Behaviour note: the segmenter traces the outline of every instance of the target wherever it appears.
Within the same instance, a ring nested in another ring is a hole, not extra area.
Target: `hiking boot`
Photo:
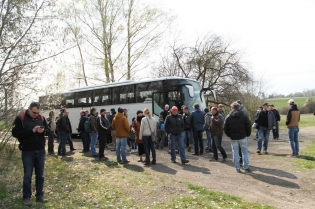
[[[296,158],[297,156],[293,154],[286,156],[289,158]]]
[[[183,164],[189,163],[189,160],[183,160],[182,163]]]
[[[191,152],[191,147],[188,147],[187,152]]]
[[[177,163],[176,160],[172,160],[172,163]]]
[[[26,206],[31,206],[32,204],[31,200],[29,199],[31,198],[26,198],[24,199],[23,200],[23,205]]]
[[[265,154],[268,154],[268,152],[266,151],[262,152]]]
[[[251,173],[252,172],[250,168],[246,168],[248,169],[245,169],[245,173]]]
[[[45,198],[43,197],[38,197],[37,199],[36,197],[36,202],[38,202],[45,203],[49,201]]]
[[[223,158],[221,162],[223,163],[227,162],[227,158]]]
[[[237,173],[241,173],[241,170],[240,169],[236,169]]]
[[[156,165],[156,160],[152,160],[151,164]]]
[[[258,152],[256,153],[261,154],[261,151],[259,150],[256,151]]]
[[[218,161],[218,159],[212,158],[208,161]]]

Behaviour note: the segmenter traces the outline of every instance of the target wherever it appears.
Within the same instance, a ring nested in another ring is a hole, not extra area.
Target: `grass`
[[[307,127],[314,126],[315,124],[314,125],[315,116],[312,114],[301,114],[300,117],[299,127]],[[279,128],[282,130],[287,129],[286,124],[285,126],[286,119],[286,115],[281,115],[281,119],[280,121]]]
[[[300,151],[299,156],[300,154],[299,158],[296,158],[294,162],[293,162],[296,167],[303,171],[310,170],[311,170],[315,168],[315,142],[313,141],[309,143],[306,148]]]
[[[272,208],[272,207],[254,203],[247,202],[238,197],[232,196],[219,192],[212,191],[202,187],[179,181],[163,174],[146,171],[141,167],[137,165],[121,165],[114,161],[100,162],[91,158],[86,157],[79,154],[75,154],[66,158],[62,158],[55,156],[47,156],[45,170],[45,183],[44,188],[46,197],[49,198],[49,202],[44,205],[35,202],[33,197],[33,208]],[[1,206],[5,208],[22,208],[21,192],[21,185],[23,174],[23,168],[20,157],[20,153],[18,150],[10,160],[5,158],[0,158],[0,198]],[[31,186],[34,190],[34,179]]]
[[[270,99],[266,99],[265,102],[268,102],[270,104],[274,104],[276,108],[288,107],[288,104],[287,103],[289,99],[294,99],[296,104],[299,106],[297,107],[302,107],[304,105],[307,98],[308,97],[296,97],[294,98],[278,98]],[[312,96],[313,101],[315,100],[315,96]]]

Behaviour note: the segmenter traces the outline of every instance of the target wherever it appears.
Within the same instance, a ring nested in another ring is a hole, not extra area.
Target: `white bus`
[[[214,89],[201,89],[200,84],[195,80],[187,78],[177,77],[166,77],[162,78],[159,78],[140,81],[127,80],[127,81],[111,83],[100,85],[90,86],[72,89],[61,94],[61,103],[58,107],[66,107],[69,113],[69,117],[72,124],[72,133],[76,134],[80,116],[79,113],[81,109],[90,110],[91,107],[95,107],[99,112],[103,107],[108,112],[112,107],[117,111],[117,107],[120,107],[128,109],[128,119],[130,123],[132,118],[136,116],[137,110],[143,110],[148,107],[156,118],[164,109],[165,104],[169,104],[170,108],[176,106],[180,109],[182,105],[187,106],[191,112],[195,103],[199,103],[202,111],[206,106],[204,96],[205,91],[212,91],[214,98],[216,97]],[[41,96],[39,101],[43,108],[42,113],[46,116],[48,116],[49,109],[45,103],[47,100],[46,96]],[[58,108],[55,107],[56,115],[59,114]]]

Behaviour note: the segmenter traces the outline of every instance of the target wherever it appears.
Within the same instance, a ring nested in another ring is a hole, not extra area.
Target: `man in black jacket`
[[[83,151],[80,153],[89,152],[89,141],[88,137],[89,133],[85,132],[85,128],[84,125],[88,118],[87,117],[85,113],[87,112],[85,110],[81,110],[80,113],[80,120],[79,124],[78,129],[77,129],[80,134],[83,146]]]
[[[60,114],[57,121],[58,131],[60,142],[58,148],[58,155],[65,156],[66,154],[66,142],[68,137],[70,133],[69,124],[68,126],[66,115],[66,108],[62,108],[60,111]]]
[[[102,160],[106,160],[109,158],[105,157],[104,152],[105,144],[107,140],[107,136],[109,131],[109,126],[110,124],[107,118],[106,117],[106,111],[105,109],[101,109],[100,112],[100,116],[98,116],[97,121],[97,127],[99,143],[99,159]]]
[[[271,104],[269,106],[270,110],[273,114],[275,118],[276,122],[276,129],[274,129],[272,130],[273,134],[273,139],[277,140],[278,138],[279,140],[279,123],[281,119],[280,115],[278,111],[274,106],[275,105]]]
[[[47,199],[44,198],[44,194],[43,190],[44,180],[45,153],[45,135],[49,135],[50,131],[48,127],[47,123],[45,119],[40,113],[40,104],[36,102],[32,102],[26,111],[20,115],[16,117],[12,131],[12,135],[17,138],[20,143],[19,147],[22,151],[22,158],[24,170],[23,187],[23,204],[26,206],[31,206],[32,204],[30,199],[32,194],[31,184],[33,168],[35,167],[36,183],[36,202],[47,202]]]
[[[171,143],[171,159],[173,163],[176,163],[175,144],[177,141],[179,148],[180,156],[182,163],[183,164],[187,163],[190,161],[186,160],[184,145],[184,133],[185,135],[184,128],[184,123],[181,115],[178,114],[178,108],[174,105],[171,110],[171,115],[167,116],[165,122],[165,130],[170,137]]]
[[[243,166],[245,170],[246,173],[251,172],[250,168],[249,167],[248,144],[247,139],[251,134],[251,125],[249,120],[247,116],[241,111],[240,110],[240,104],[234,101],[231,105],[232,110],[226,118],[224,126],[224,130],[227,136],[231,139],[231,143],[233,151],[233,157],[235,166],[238,173],[240,173],[240,166],[238,158],[239,158],[239,148],[240,146],[243,156]]]

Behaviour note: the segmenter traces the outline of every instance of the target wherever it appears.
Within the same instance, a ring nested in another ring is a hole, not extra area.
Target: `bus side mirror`
[[[216,91],[214,89],[208,88],[202,88],[200,91],[200,98],[202,102],[202,99],[201,94],[207,92],[207,91],[211,91],[213,95],[215,101],[216,99],[217,101],[216,95]]]

